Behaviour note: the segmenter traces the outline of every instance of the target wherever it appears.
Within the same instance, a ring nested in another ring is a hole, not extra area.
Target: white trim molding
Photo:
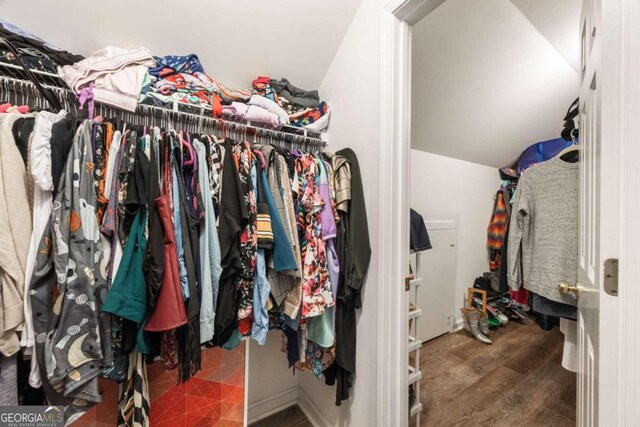
[[[298,396],[298,400],[297,404],[310,422],[315,427],[331,427],[332,425],[324,416],[320,410],[306,394],[303,389],[299,389]]]
[[[461,331],[463,328],[464,330],[464,319],[460,318],[453,322],[452,330],[451,333],[455,333]]]
[[[378,296],[379,314],[377,327],[380,332],[378,355],[377,425],[381,427],[407,425],[407,344],[406,300],[403,277],[407,275],[408,257],[408,229],[409,207],[406,195],[408,170],[407,165],[408,133],[400,121],[407,117],[406,84],[402,76],[406,64],[399,64],[406,54],[398,50],[407,49],[409,41],[407,24],[399,20],[386,9],[382,14],[381,91],[381,121],[380,192],[379,207],[380,217],[378,266],[380,287]]]
[[[620,150],[619,156],[621,171],[620,179],[621,183],[620,196],[621,205],[620,222],[619,304],[618,309],[619,334],[618,339],[620,345],[618,371],[618,404],[616,409],[619,413],[617,423],[621,426],[637,425],[640,415],[640,406],[638,402],[640,395],[640,373],[637,367],[637,359],[640,352],[640,340],[638,340],[638,327],[635,323],[638,309],[637,301],[640,300],[640,287],[638,283],[640,276],[640,200],[637,195],[640,187],[640,144],[637,139],[640,132],[640,6],[637,0],[620,0],[620,24],[621,46],[620,75],[621,115]]]
[[[248,408],[248,424],[250,424],[263,419],[271,415],[281,411],[298,403],[300,389],[298,385],[295,385],[276,394],[251,404]]]
[[[432,11],[441,4],[442,0],[393,0],[384,5],[381,17],[381,103],[380,132],[381,138],[379,174],[380,178],[380,190],[379,209],[380,217],[378,265],[380,289],[378,299],[378,328],[380,335],[378,355],[377,425],[382,427],[393,426],[406,426],[408,422],[407,364],[408,326],[406,319],[407,295],[404,290],[404,279],[408,273],[409,237],[409,212],[410,208],[408,194],[411,108],[411,25]]]
[[[446,1],[447,0],[408,0],[410,1],[397,2],[394,13],[396,17],[406,22],[410,25],[414,25]]]
[[[457,219],[436,219],[434,220],[430,220],[426,221],[427,230],[446,230],[457,229]]]

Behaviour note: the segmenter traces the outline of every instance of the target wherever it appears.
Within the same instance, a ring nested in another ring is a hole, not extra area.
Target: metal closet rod
[[[175,101],[172,110],[147,104],[138,104],[137,108],[135,113],[97,102],[95,106],[96,111],[131,119],[143,119],[151,117],[166,120],[169,125],[173,121],[190,124],[195,132],[208,128],[222,127],[231,132],[243,132],[247,134],[250,130],[256,135],[267,136],[285,142],[307,144],[319,148],[326,147],[326,142],[320,137],[311,137],[305,129],[290,126],[286,127],[289,131],[276,130],[252,124],[225,120],[205,115],[205,112],[211,112],[211,108]],[[32,96],[37,106],[41,106],[46,102],[32,81],[0,75],[0,92],[12,92],[24,95],[28,101]],[[69,111],[73,110],[80,111],[75,97],[69,89],[42,83],[41,86],[51,91]],[[178,110],[180,104],[186,108],[199,110],[198,114]]]

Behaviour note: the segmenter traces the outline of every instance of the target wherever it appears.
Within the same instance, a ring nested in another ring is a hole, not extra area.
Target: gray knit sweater
[[[577,280],[578,260],[578,213],[579,163],[566,163],[557,157],[528,170],[521,176],[516,192],[509,229],[507,274],[509,285],[513,290],[518,290],[522,284],[528,290],[554,301],[576,306],[577,300],[571,295],[563,295],[558,292],[558,285],[561,280],[574,284]]]

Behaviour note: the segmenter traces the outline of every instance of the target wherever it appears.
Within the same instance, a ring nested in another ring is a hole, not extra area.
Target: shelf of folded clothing
[[[412,319],[419,318],[422,314],[422,310],[420,309],[415,309],[417,310],[413,310],[409,311],[409,317],[410,321]]]
[[[408,351],[411,352],[420,349],[421,345],[422,345],[422,341],[415,338],[416,337],[410,336],[409,337],[409,342]]]
[[[422,283],[422,278],[416,278],[411,280],[410,281],[410,286],[415,287],[420,286]]]
[[[413,405],[410,411],[410,416],[412,417],[421,412],[422,410],[422,403],[418,402],[417,403]]]
[[[276,127],[271,127],[266,124],[253,121],[248,121],[225,116],[220,118],[221,122],[230,124],[235,123],[246,126],[267,131],[277,132],[283,134],[286,142],[288,135],[298,136],[306,138],[312,138],[320,140],[326,144],[328,140],[326,129],[321,132],[316,131],[302,127],[287,125]],[[137,107],[143,106],[156,108],[159,111],[164,111],[176,113],[187,113],[203,117],[213,117],[212,108],[207,105],[202,105],[176,100],[171,101],[170,105],[160,106],[150,100],[146,102],[137,103]],[[67,91],[69,100],[75,100],[75,96],[73,92],[59,75],[41,70],[29,68],[29,70],[39,83],[46,89],[55,89]],[[19,65],[0,60],[0,75],[22,81],[27,84],[32,84],[24,68]],[[288,142],[295,142],[295,140],[289,140]],[[97,100],[95,104],[100,104]]]

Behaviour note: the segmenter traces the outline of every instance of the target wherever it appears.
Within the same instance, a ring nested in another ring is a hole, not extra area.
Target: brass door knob
[[[559,283],[559,292],[562,294],[567,295],[572,292],[577,300],[580,296],[580,287],[579,283],[574,284],[576,285],[572,285],[569,283],[564,281]]]

